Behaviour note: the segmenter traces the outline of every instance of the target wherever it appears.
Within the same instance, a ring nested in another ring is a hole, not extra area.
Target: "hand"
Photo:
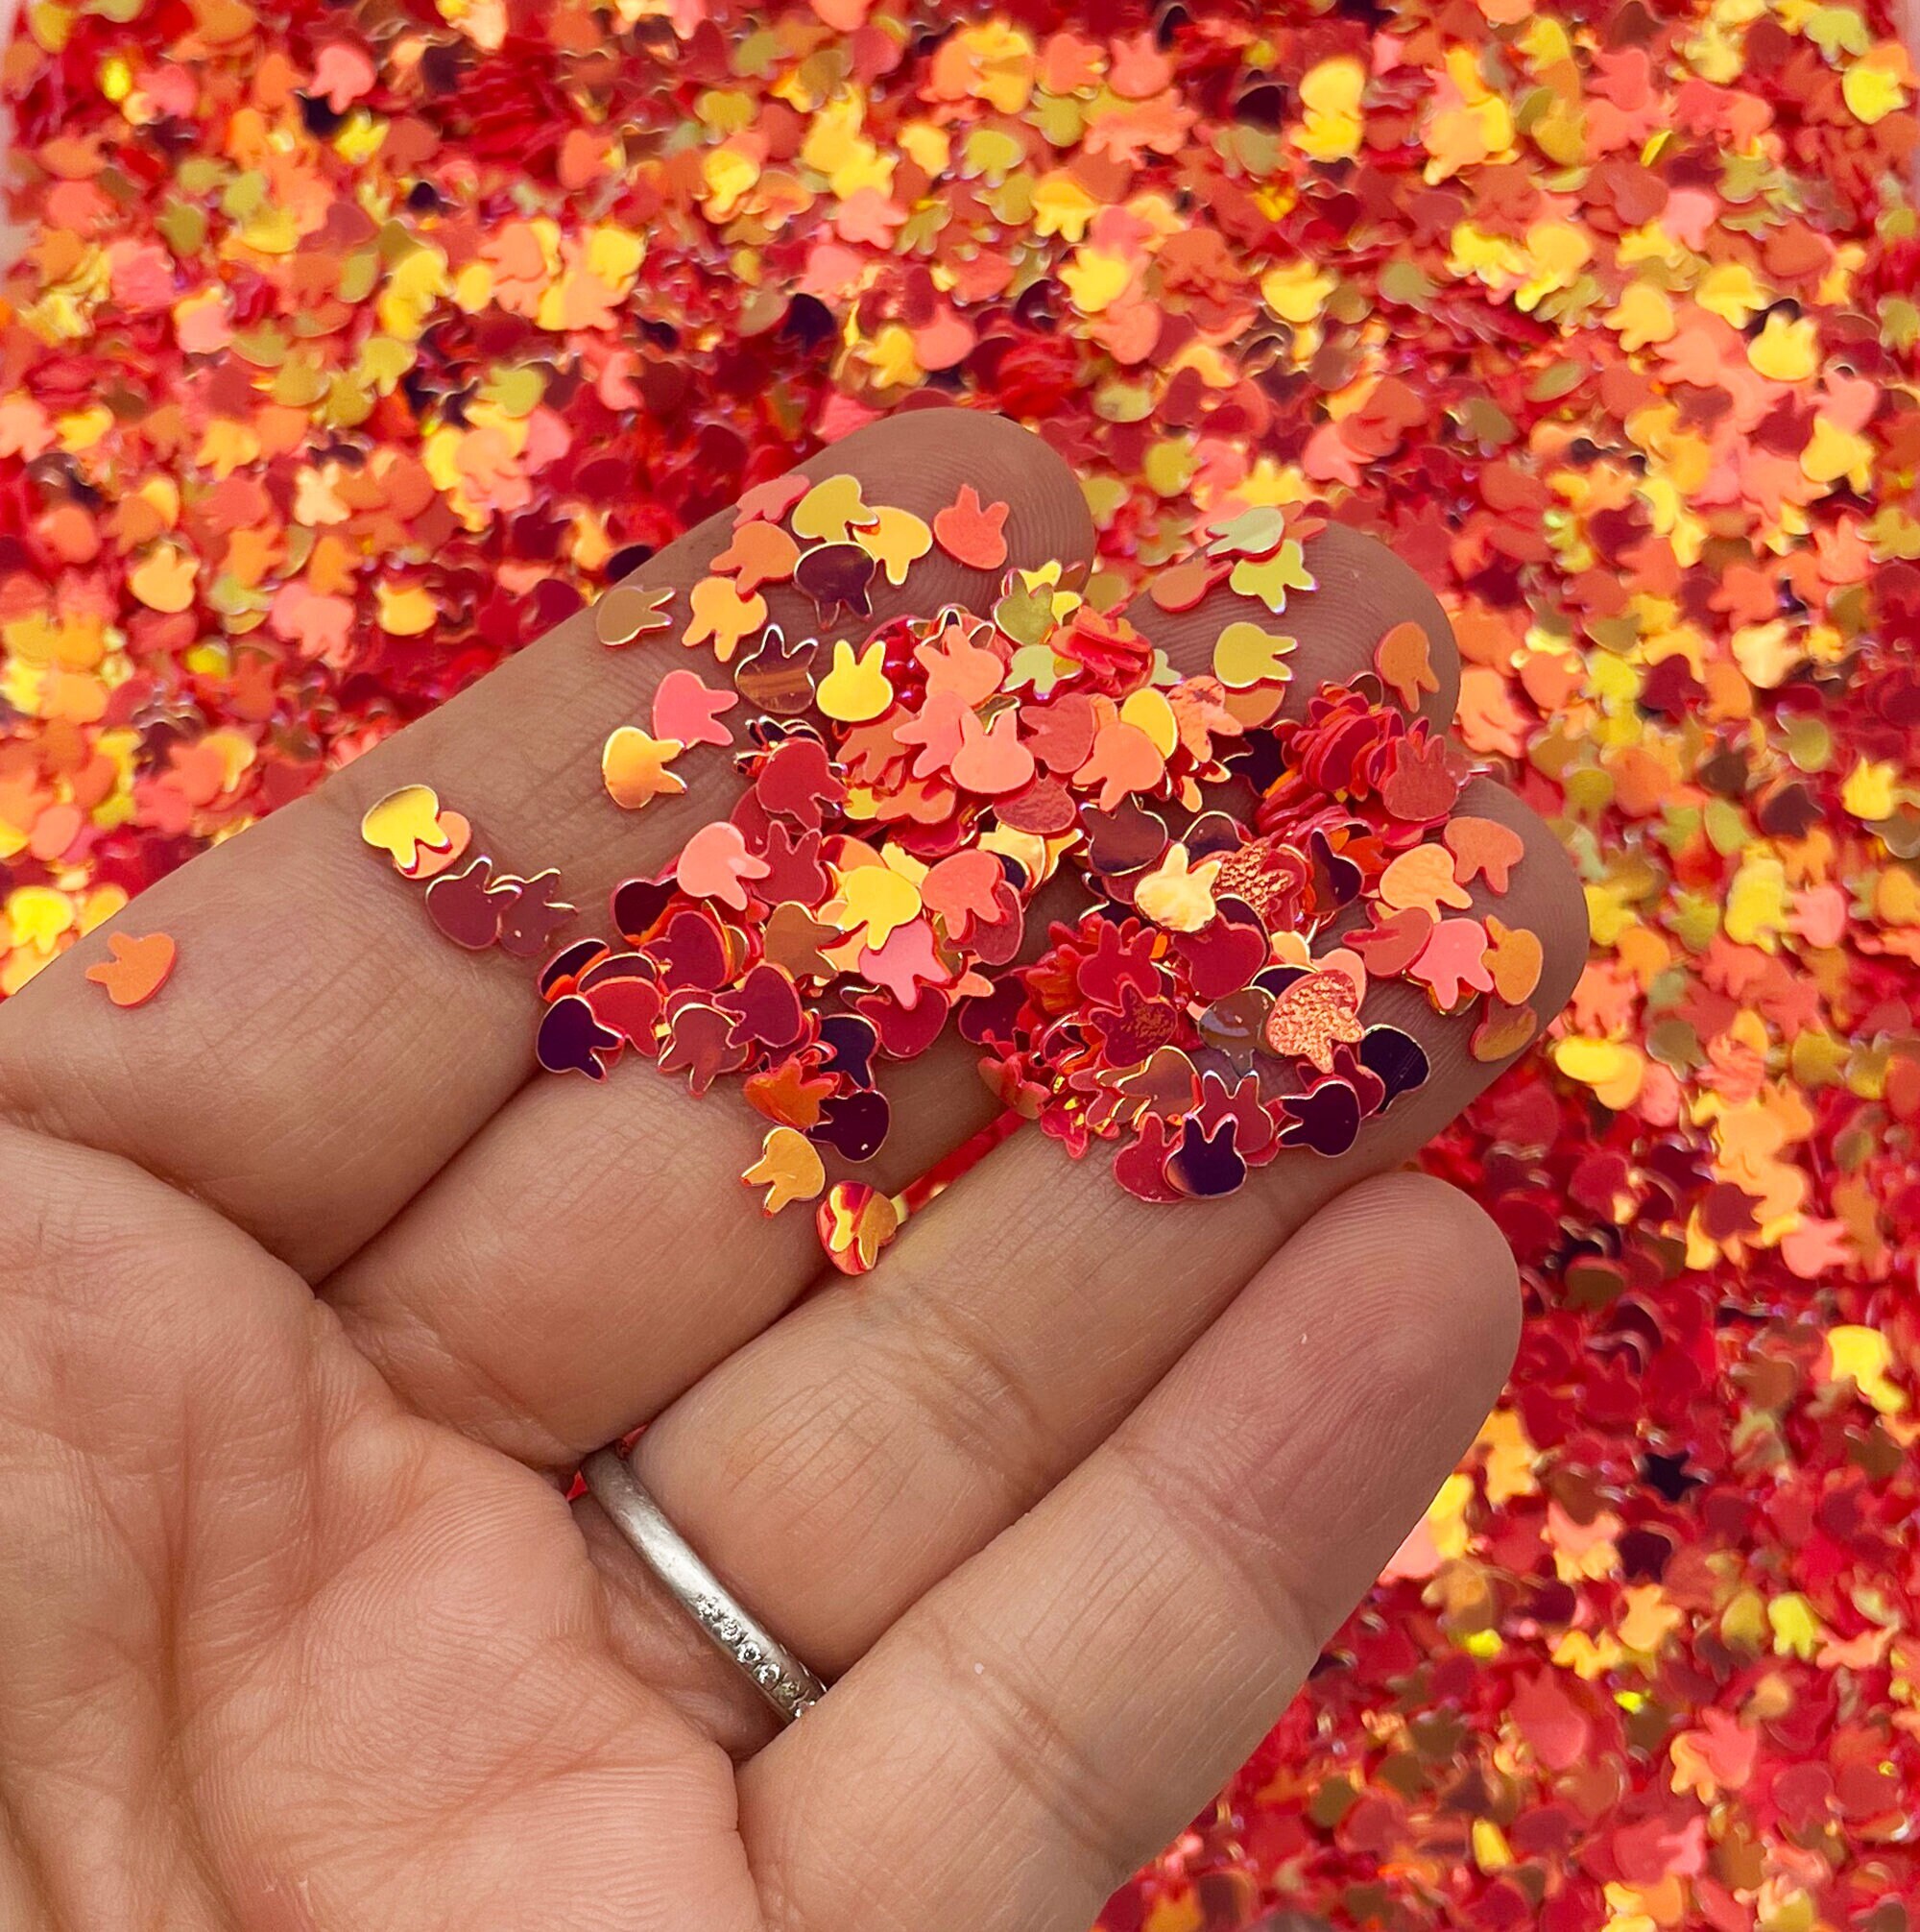
[[[1436,1181],[1393,1171],[1500,1070],[1469,1055],[1464,1023],[1415,1012],[1434,1075],[1339,1159],[1286,1155],[1232,1198],[1186,1210],[1144,1204],[1032,1131],[1007,1141],[856,1282],[826,1276],[804,1211],[761,1220],[739,1181],[760,1136],[737,1095],[696,1101],[642,1066],[604,1084],[530,1075],[533,998],[525,962],[450,948],[357,833],[366,805],[402,784],[428,782],[522,872],[557,865],[576,905],[666,860],[714,806],[703,788],[628,819],[603,793],[597,748],[684,652],[601,650],[584,615],[271,819],[155,885],[122,930],[172,933],[179,965],[151,1006],[120,1012],[83,975],[108,954],[96,931],[0,1012],[0,1922],[12,1928],[410,1932],[418,1928],[992,1932],[1084,1925],[1112,1887],[1180,1827],[1257,1742],[1472,1437],[1511,1360],[1517,1302],[1511,1259],[1475,1204]],[[1075,484],[1043,445],[982,415],[905,414],[807,464],[930,518],[966,482],[1005,502],[1015,563],[1086,560],[1092,539]],[[588,1502],[568,1507],[561,1484],[589,1450],[646,1422],[635,1467],[684,1535],[834,1689],[781,1735]],[[1433,639],[1443,717],[1458,684],[1444,617],[1408,568],[1334,527],[1313,540],[1291,698],[1363,669],[1386,626],[1412,617]],[[1543,826],[1492,783],[1476,781],[1471,808],[1518,829],[1528,849],[1501,915],[1544,937],[1543,1016],[1564,1001],[1584,952],[1580,896]],[[995,1107],[957,1039],[894,1071],[898,1125],[879,1178],[896,1189],[977,1127]],[[1222,587],[1196,612],[1134,614],[1183,668],[1201,668],[1236,599]],[[933,554],[890,607],[990,603],[999,576]],[[685,592],[732,532],[717,518],[649,564],[641,581]]]

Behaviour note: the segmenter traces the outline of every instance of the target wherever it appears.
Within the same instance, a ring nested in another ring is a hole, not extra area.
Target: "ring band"
[[[790,1724],[826,1694],[826,1685],[739,1603],[668,1520],[615,1449],[601,1449],[587,1460],[580,1470],[587,1486],[644,1563],[692,1617],[712,1644],[735,1664],[784,1721]]]

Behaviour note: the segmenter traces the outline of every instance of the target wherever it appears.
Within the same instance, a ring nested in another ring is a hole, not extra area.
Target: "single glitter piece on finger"
[[[823,627],[872,616],[871,588],[878,568],[876,558],[855,542],[817,544],[801,556],[793,573],[794,586],[811,600]]]
[[[794,1202],[815,1199],[827,1185],[827,1173],[818,1150],[805,1135],[790,1125],[777,1124],[766,1133],[760,1157],[740,1176],[747,1185],[768,1189],[761,1209],[770,1218]]]
[[[1443,833],[1443,841],[1455,857],[1455,878],[1463,886],[1483,876],[1491,892],[1503,895],[1508,889],[1512,869],[1524,855],[1524,842],[1517,832],[1498,821],[1465,814],[1451,818]]]
[[[647,636],[664,633],[672,628],[670,610],[673,594],[671,586],[650,591],[625,584],[611,589],[595,603],[593,616],[595,634],[599,641],[610,648],[620,648]]]
[[[1183,614],[1198,607],[1216,585],[1225,581],[1232,568],[1228,562],[1215,563],[1204,558],[1193,558],[1169,566],[1156,573],[1148,588],[1149,598],[1158,608],[1170,614]]]
[[[1438,918],[1442,907],[1467,908],[1473,904],[1471,895],[1457,882],[1452,856],[1439,844],[1420,844],[1401,854],[1384,869],[1380,881],[1380,900],[1397,910],[1417,909]]]
[[[913,565],[931,551],[934,535],[926,522],[913,513],[897,507],[883,505],[876,510],[874,523],[869,527],[855,527],[852,532],[858,544],[882,567],[889,585],[899,589],[906,585]]]
[[[1352,979],[1338,972],[1320,971],[1304,975],[1287,985],[1273,1002],[1261,1032],[1262,1044],[1274,1054],[1301,1056],[1323,1075],[1333,1071],[1333,1049],[1337,1043],[1358,1044],[1363,1031],[1358,1020],[1360,996]]]
[[[440,800],[431,786],[414,784],[390,792],[366,809],[361,821],[361,836],[368,845],[388,855],[396,869],[404,873],[419,866],[423,855],[449,851],[452,841],[449,830],[442,825]]]
[[[679,738],[659,738],[637,727],[629,725],[615,728],[603,746],[601,761],[602,780],[609,796],[625,810],[637,810],[657,797],[678,795],[686,791],[685,782],[668,768],[686,747]]]
[[[768,585],[791,581],[802,555],[801,545],[777,522],[757,520],[740,524],[727,547],[712,559],[712,573],[732,577],[736,592],[744,598]]]
[[[548,1003],[542,1010],[537,1028],[536,1056],[542,1069],[551,1073],[577,1073],[596,1081],[605,1079],[619,1055],[624,1042],[618,1033],[601,1024],[590,1003],[583,995],[568,993]]]
[[[1472,1034],[1471,1051],[1476,1059],[1484,1062],[1507,1058],[1531,1043],[1538,1031],[1539,1020],[1533,1008],[1525,1004],[1512,1006],[1492,1004]]]
[[[933,536],[947,555],[969,568],[983,570],[996,570],[1006,563],[1009,551],[1003,530],[1011,508],[1005,501],[983,504],[973,486],[962,484],[954,502],[936,513],[932,524]]]
[[[682,666],[667,672],[654,691],[651,719],[653,739],[679,742],[684,748],[704,743],[726,748],[734,742],[732,731],[718,720],[740,703],[740,692],[708,687],[696,672]]]
[[[116,930],[108,933],[107,941],[111,957],[87,967],[84,978],[103,987],[113,1005],[124,1008],[138,1007],[151,1000],[161,990],[173,972],[177,956],[176,940],[162,931],[138,936]]]
[[[870,1271],[884,1248],[894,1240],[901,1224],[899,1209],[894,1199],[862,1183],[836,1182],[818,1206],[817,1217],[824,1252],[836,1268],[851,1276]]]
[[[1510,928],[1491,914],[1484,922],[1487,938],[1485,964],[1491,977],[1493,994],[1507,1006],[1524,1005],[1537,987],[1544,968],[1544,949],[1536,933],[1524,928]]]
[[[503,901],[497,942],[502,951],[515,957],[531,958],[545,951],[560,929],[572,918],[577,908],[558,896],[559,873],[550,869],[529,878],[503,877],[498,882]]]
[[[1285,610],[1289,592],[1312,592],[1316,587],[1315,580],[1306,568],[1301,544],[1289,538],[1269,557],[1256,558],[1243,557],[1234,565],[1228,579],[1231,589],[1241,596],[1260,599],[1277,616]]]
[[[853,542],[855,530],[873,527],[877,521],[876,512],[865,502],[859,479],[848,474],[835,474],[814,483],[795,503],[787,519],[794,535],[808,543],[838,544]]]
[[[496,881],[492,858],[478,855],[462,871],[444,874],[430,882],[424,898],[428,916],[438,930],[453,943],[470,951],[482,951],[497,943],[506,900],[514,894],[514,885]]]
[[[877,641],[856,654],[853,646],[843,640],[834,643],[831,667],[820,680],[815,694],[816,703],[828,718],[845,723],[864,722],[880,716],[893,702],[894,692],[884,670],[884,646]]]
[[[756,709],[774,716],[795,715],[810,710],[814,701],[819,645],[815,639],[797,640],[789,643],[780,626],[769,624],[756,646],[733,663],[731,672],[738,694]]]
[[[1232,689],[1246,689],[1260,684],[1284,684],[1291,678],[1291,666],[1285,662],[1297,645],[1293,637],[1269,632],[1247,620],[1235,620],[1224,627],[1215,641],[1212,657],[1213,674]]]
[[[735,529],[756,520],[780,521],[808,492],[811,480],[799,471],[791,471],[741,493],[735,511]]]
[[[736,585],[725,577],[710,575],[698,580],[689,594],[689,619],[683,633],[683,642],[689,647],[710,644],[718,661],[724,664],[732,659],[744,639],[758,631],[767,620],[768,605],[758,592],[744,596]]]
[[[1412,621],[1403,621],[1387,629],[1375,648],[1374,665],[1382,682],[1408,712],[1418,712],[1422,695],[1439,692],[1439,680],[1431,665],[1429,641],[1424,627]]]

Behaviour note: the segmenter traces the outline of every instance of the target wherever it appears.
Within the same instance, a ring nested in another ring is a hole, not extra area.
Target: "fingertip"
[[[1451,621],[1435,592],[1414,568],[1378,539],[1334,521],[1306,545],[1307,560],[1318,586],[1315,595],[1353,635],[1341,634],[1348,651],[1363,658],[1355,669],[1372,669],[1372,653],[1381,635],[1400,622],[1413,622],[1428,636],[1430,666],[1439,688],[1422,695],[1421,713],[1439,725],[1450,725],[1456,710],[1460,682],[1460,657]]]
[[[1403,1331],[1409,1355],[1423,1377],[1442,1362],[1465,1376],[1459,1391],[1469,1430],[1476,1430],[1508,1374],[1518,1348],[1522,1306],[1518,1268],[1508,1243],[1489,1215],[1463,1190],[1432,1174],[1404,1170],[1362,1182],[1323,1210],[1323,1217],[1345,1213],[1362,1223],[1357,1238],[1406,1261]]]
[[[938,477],[949,498],[962,484],[971,484],[984,502],[1006,501],[1015,507],[1007,531],[1012,562],[1032,568],[1052,561],[1077,567],[1092,559],[1096,538],[1090,511],[1074,472],[1058,451],[1033,431],[998,413],[943,405],[902,409],[859,433],[862,459],[901,472],[917,468]]]
[[[1518,833],[1525,845],[1507,899],[1485,906],[1510,926],[1524,925],[1539,935],[1543,955],[1540,980],[1530,1000],[1543,1030],[1567,1003],[1588,959],[1591,927],[1584,888],[1565,845],[1537,814],[1496,778],[1479,776],[1471,782],[1460,797],[1456,813],[1497,820]]]
[[[1433,1175],[1402,1170],[1358,1181],[1315,1214],[1268,1263],[1243,1294],[1274,1293],[1299,1300],[1304,1269],[1347,1303],[1346,1319],[1366,1344],[1353,1353],[1354,1369],[1376,1394],[1385,1388],[1398,1413],[1427,1408],[1436,1399],[1457,1406],[1471,1435],[1497,1394],[1517,1351],[1521,1304],[1518,1272],[1509,1245],[1490,1217],[1462,1190]]]

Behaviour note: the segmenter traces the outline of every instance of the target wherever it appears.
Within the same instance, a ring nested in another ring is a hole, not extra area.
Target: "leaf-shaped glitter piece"
[[[129,1008],[140,1006],[156,995],[170,977],[177,957],[176,941],[163,931],[137,936],[117,930],[107,935],[110,957],[86,968],[85,979],[102,986],[114,1006]]]
[[[948,555],[970,568],[993,571],[1005,566],[1009,552],[1003,529],[1011,507],[1004,501],[984,505],[972,485],[963,483],[954,503],[938,512],[933,520],[933,536]]]
[[[659,738],[634,725],[618,726],[609,737],[603,748],[601,765],[604,785],[610,797],[625,810],[637,810],[657,797],[679,795],[686,790],[685,782],[667,768],[686,747],[680,738]]]
[[[746,1185],[768,1189],[761,1211],[769,1219],[795,1201],[807,1201],[816,1198],[826,1186],[826,1170],[818,1151],[806,1136],[788,1125],[775,1125],[765,1134],[760,1157],[740,1175]]]
[[[365,809],[361,823],[361,836],[369,846],[387,854],[396,868],[403,871],[416,864],[421,852],[444,850],[449,840],[440,822],[440,802],[431,785],[411,785],[388,793]]]

